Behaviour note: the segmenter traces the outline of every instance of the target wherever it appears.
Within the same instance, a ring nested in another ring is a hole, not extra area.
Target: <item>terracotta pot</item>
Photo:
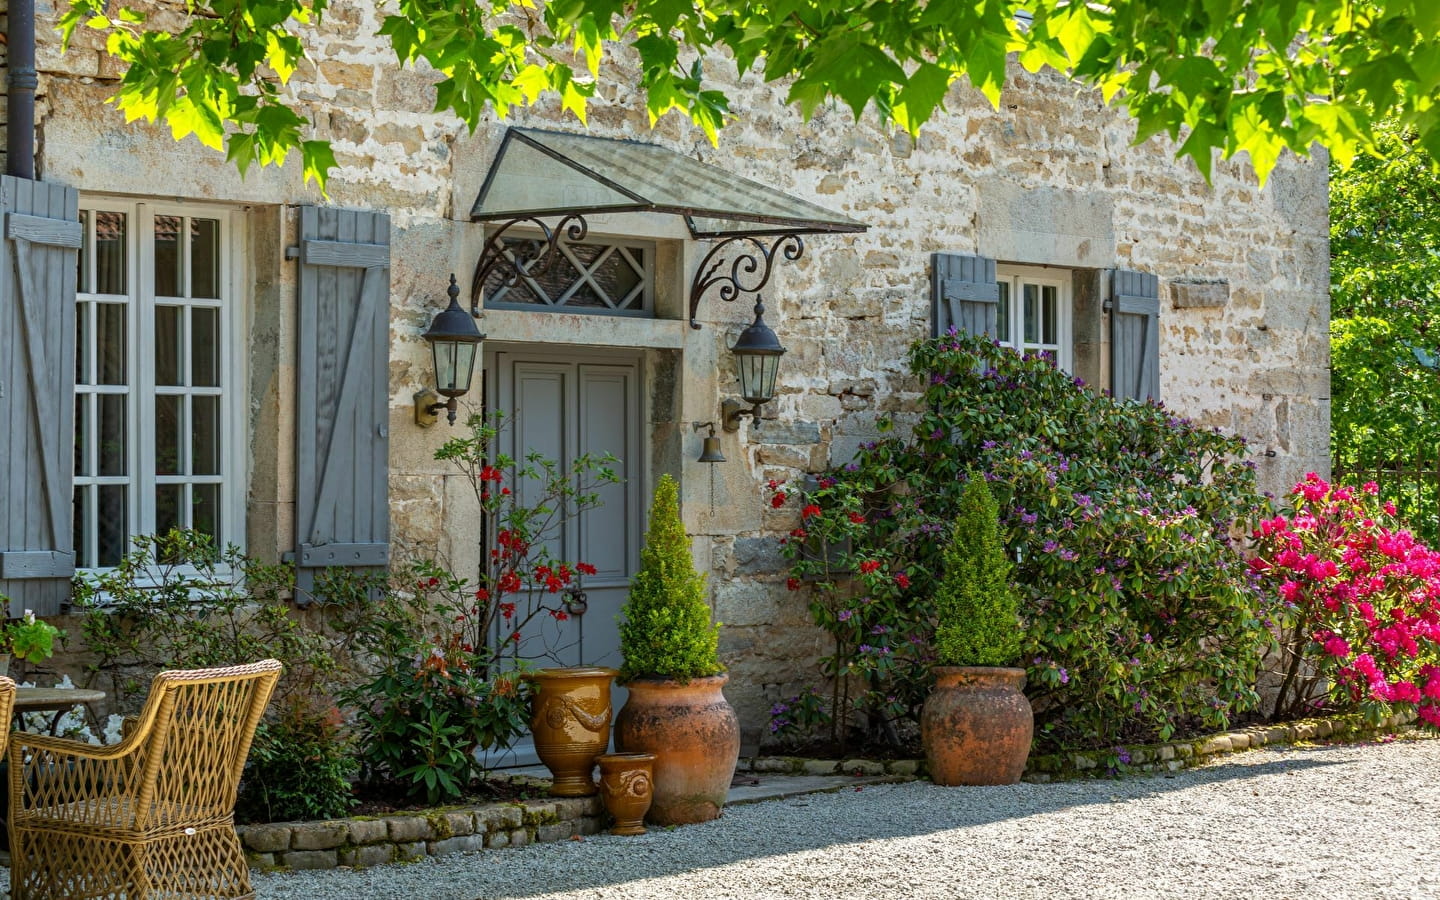
[[[630,696],[615,720],[616,748],[628,752],[654,753],[654,799],[645,821],[658,825],[690,824],[712,820],[720,815],[728,793],[738,759],[740,744],[739,719],[721,691],[729,677],[723,674],[682,683],[673,680],[639,679],[626,683]]]
[[[609,744],[612,713],[610,691],[616,669],[593,667],[539,669],[529,674],[536,687],[532,700],[531,728],[537,755],[554,775],[550,795],[566,797],[594,795],[597,791],[592,775],[596,757],[605,752]]]
[[[617,753],[598,756],[601,794],[605,806],[615,820],[608,833],[617,835],[637,835],[646,833],[642,820],[652,804],[654,753]]]
[[[993,667],[936,667],[937,684],[924,705],[921,717],[921,735],[932,782],[943,785],[1000,785],[1017,783],[1023,773],[1033,737],[1033,711],[1021,690],[1025,681],[1025,669]]]

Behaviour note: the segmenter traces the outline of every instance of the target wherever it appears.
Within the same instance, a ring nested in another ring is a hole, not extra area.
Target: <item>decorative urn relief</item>
[[[638,835],[647,832],[642,821],[652,804],[654,753],[617,753],[601,755],[598,759],[602,801],[615,820],[609,832],[616,835]]]

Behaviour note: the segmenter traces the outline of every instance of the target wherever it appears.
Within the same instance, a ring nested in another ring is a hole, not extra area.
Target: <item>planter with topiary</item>
[[[1021,629],[1018,617],[1018,596],[1008,579],[1012,567],[1000,540],[997,505],[983,477],[972,474],[965,488],[950,539],[942,555],[944,569],[936,591],[936,683],[921,712],[921,732],[931,780],[942,785],[992,785],[1017,783],[1023,773],[1033,737],[1033,712],[1023,693],[1026,670],[1012,667],[1019,659]]]
[[[656,489],[639,570],[634,576],[619,630],[623,663],[619,679],[629,690],[628,699],[615,720],[615,741],[619,751],[655,754],[653,801],[645,820],[657,825],[689,824],[718,818],[725,801],[738,759],[740,743],[739,719],[721,691],[728,678],[718,659],[718,626],[713,623],[705,595],[705,579],[694,568],[689,541],[680,518],[677,484],[665,475]]]

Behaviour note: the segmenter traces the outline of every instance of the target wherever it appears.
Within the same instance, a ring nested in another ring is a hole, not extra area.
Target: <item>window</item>
[[[1001,266],[996,269],[999,288],[999,305],[997,313],[997,329],[999,342],[1026,353],[1052,352],[1060,369],[1072,371],[1072,318],[1071,279],[1069,270],[1037,267]]]
[[[80,218],[85,238],[78,259],[74,536],[78,567],[112,567],[129,548],[131,536],[185,526],[213,535],[218,544],[241,543],[238,432],[233,423],[240,411],[230,357],[238,303],[230,277],[228,212],[218,209],[98,201],[82,203]]]
[[[503,253],[511,262],[536,257],[520,264],[527,274],[514,285],[505,284],[512,273],[508,267],[500,266],[490,276],[485,286],[485,307],[640,316],[653,316],[653,274],[655,247],[652,243],[611,239],[581,243],[559,242],[555,248],[562,258],[546,261],[543,241],[536,238],[506,237],[503,241]]]

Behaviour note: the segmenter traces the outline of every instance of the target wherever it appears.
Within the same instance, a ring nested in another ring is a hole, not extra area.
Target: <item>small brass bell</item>
[[[698,461],[704,463],[721,463],[726,461],[720,446],[720,438],[715,435],[714,423],[696,424],[696,430],[705,427],[709,428],[710,434],[703,439],[701,454]]]

